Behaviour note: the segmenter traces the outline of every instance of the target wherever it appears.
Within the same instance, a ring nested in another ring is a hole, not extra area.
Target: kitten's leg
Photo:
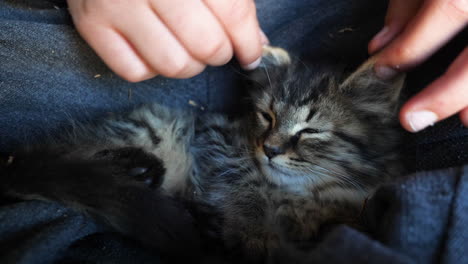
[[[282,193],[281,197],[275,198],[278,194],[273,194],[272,199],[276,200],[278,206],[274,216],[276,226],[280,229],[279,233],[281,234],[280,245],[269,254],[271,262],[276,263],[283,263],[287,262],[296,263],[310,263],[308,256],[309,252],[314,246],[324,225],[339,223],[343,223],[356,224],[359,220],[360,210],[359,206],[344,201],[324,200],[318,200],[313,197],[309,197],[289,195]]]
[[[170,109],[157,105],[153,105],[140,108],[126,115],[118,116],[105,120],[100,124],[94,127],[86,127],[74,133],[79,135],[80,138],[71,144],[78,145],[80,151],[69,154],[72,158],[75,156],[82,158],[84,155],[90,159],[94,159],[102,153],[113,149],[138,148],[147,153],[151,154],[161,160],[165,171],[164,176],[161,180],[161,188],[170,193],[185,193],[190,187],[190,180],[189,178],[192,167],[193,159],[191,154],[189,148],[193,135],[193,123],[194,121],[192,113],[174,109]],[[141,171],[149,168],[140,168]]]
[[[103,159],[92,160],[64,159],[52,153],[43,151],[34,153],[19,154],[14,157],[12,161],[4,165],[0,170],[2,177],[0,184],[0,189],[3,194],[21,199],[35,199],[59,202],[93,216],[109,225],[117,231],[149,246],[171,255],[182,249],[187,250],[187,254],[197,254],[199,243],[199,236],[192,218],[181,202],[175,200],[165,192],[159,188],[154,189],[148,188],[147,183],[136,180],[132,169],[140,167],[151,167],[144,173],[151,174],[148,178],[155,179],[163,177],[162,163],[159,159],[138,149],[125,148],[120,150],[115,149],[111,150],[113,158],[109,160]]]
[[[126,147],[122,148],[103,150],[93,155],[94,161],[102,161],[118,165],[113,167],[113,174],[121,174],[123,178],[127,174],[129,183],[133,180],[140,182],[145,186],[155,189],[161,187],[162,182],[163,182],[166,170],[162,161],[162,160],[150,154],[143,152],[140,148]]]
[[[188,178],[192,164],[188,146],[191,140],[193,123],[190,114],[173,111],[156,105],[139,109],[125,116],[119,116],[103,121],[96,126],[75,127],[67,139],[43,148],[37,148],[15,155],[13,162],[0,169],[2,175],[1,192],[22,199],[37,199],[57,201],[98,217],[120,232],[164,251],[171,251],[181,247],[193,248],[198,246],[198,235],[194,226],[192,217],[181,203],[173,199],[175,193],[184,193],[189,186]]]
[[[237,186],[230,186],[231,190],[223,200],[224,206],[223,216],[224,220],[222,230],[224,240],[227,247],[235,252],[239,252],[242,259],[252,263],[260,263],[267,258],[272,249],[278,248],[281,235],[273,224],[271,216],[274,216],[274,207],[268,196],[268,185],[265,181],[252,179],[247,179]]]

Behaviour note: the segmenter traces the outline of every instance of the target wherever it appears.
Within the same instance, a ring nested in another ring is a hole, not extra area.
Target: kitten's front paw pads
[[[145,174],[148,170],[148,168],[142,167],[136,167],[134,168],[133,168],[128,171],[128,175],[131,177],[133,177],[139,180],[139,176],[140,177]]]
[[[151,175],[147,174],[148,168],[142,167],[136,167],[134,168],[133,168],[128,171],[128,175],[136,180],[140,182],[142,182],[146,185],[151,186],[149,187],[153,186],[154,180],[154,179]]]
[[[153,155],[147,153],[140,148],[124,147],[125,148],[109,149],[100,151],[93,156],[94,158],[110,162],[115,176],[129,176],[131,180],[134,180],[152,188],[157,188],[162,184],[165,173],[165,169],[161,160]],[[129,179],[125,177],[125,182]]]
[[[138,182],[141,182],[147,186],[153,188],[159,187],[162,183],[163,176],[162,178],[157,172],[156,174],[155,168],[149,167],[151,168],[145,167],[135,167],[128,170],[128,175]]]

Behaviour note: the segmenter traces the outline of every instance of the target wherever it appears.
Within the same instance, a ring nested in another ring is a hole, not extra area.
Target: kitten
[[[232,119],[218,114],[207,114],[196,117],[189,113],[168,109],[155,105],[144,107],[129,114],[109,119],[98,125],[76,128],[71,138],[34,150],[28,150],[16,156],[13,162],[4,168],[7,177],[1,184],[5,193],[25,199],[42,199],[58,201],[86,211],[106,220],[115,229],[148,245],[160,248],[170,244],[180,246],[182,241],[189,240],[188,247],[197,251],[198,239],[197,229],[214,239],[220,239],[225,249],[245,261],[256,262],[307,262],[307,249],[311,248],[321,225],[328,223],[352,223],[357,221],[363,203],[378,186],[399,174],[401,170],[398,149],[400,140],[397,113],[404,76],[399,76],[390,81],[381,81],[374,76],[372,59],[344,79],[332,71],[316,76],[302,63],[291,58],[285,51],[277,48],[265,48],[263,66],[251,75],[249,112],[248,116]],[[183,205],[187,205],[199,222],[194,223]],[[152,228],[153,232],[144,232],[145,228]],[[187,223],[182,231],[177,229]],[[162,251],[175,253],[173,249]],[[172,217],[180,221],[171,222]]]

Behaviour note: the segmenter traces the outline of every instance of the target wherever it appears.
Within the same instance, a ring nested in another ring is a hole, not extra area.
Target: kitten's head
[[[332,72],[315,75],[302,63],[291,61],[287,53],[280,49],[267,49],[264,53],[264,66],[252,74],[253,84],[250,97],[254,108],[251,134],[257,160],[261,168],[270,181],[282,185],[288,185],[294,188],[307,188],[311,186],[337,184],[341,186],[353,186],[365,189],[382,181],[383,173],[395,158],[395,149],[398,139],[397,112],[400,92],[404,77],[400,76],[388,82],[377,79],[373,74],[372,61],[367,62],[354,73],[345,78]]]

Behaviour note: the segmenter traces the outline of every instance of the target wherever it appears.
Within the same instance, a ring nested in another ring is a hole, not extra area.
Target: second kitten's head
[[[301,189],[313,186],[336,184],[343,186],[347,185],[366,189],[381,181],[395,158],[395,149],[398,139],[397,113],[400,91],[403,84],[403,75],[389,81],[382,81],[375,77],[372,68],[372,61],[367,62],[355,72],[344,77],[331,71],[319,74],[313,73],[303,63],[292,61],[284,50],[271,48],[264,51],[264,66],[252,74],[253,84],[250,96],[254,110],[251,120],[251,135],[257,161],[260,167],[269,180],[275,183]]]

